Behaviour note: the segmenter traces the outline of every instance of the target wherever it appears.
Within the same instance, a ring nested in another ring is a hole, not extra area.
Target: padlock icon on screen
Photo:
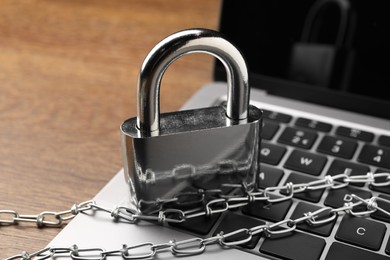
[[[308,12],[304,23],[300,41],[294,44],[292,48],[289,67],[289,79],[320,87],[343,89],[348,88],[353,66],[355,55],[352,45],[355,23],[355,15],[352,9],[351,4],[348,0],[316,0]],[[333,36],[328,36],[328,43],[321,43],[321,35],[323,39],[325,34],[330,32],[325,30],[330,21],[336,21],[337,25],[337,33]],[[335,13],[339,15],[339,20],[333,16]]]
[[[137,85],[137,117],[128,119],[121,125],[122,149],[125,176],[132,199],[141,212],[148,213],[158,208],[161,203],[174,201],[183,192],[206,190],[221,190],[225,186],[243,186],[247,189],[255,189],[259,164],[259,150],[261,139],[262,111],[256,107],[248,104],[250,93],[246,63],[239,50],[216,31],[205,29],[190,29],[175,33],[165,38],[152,49],[145,59],[140,72]],[[164,73],[171,63],[184,55],[195,52],[208,53],[219,59],[225,66],[227,73],[227,104],[204,108],[160,114],[159,103],[160,84]]]

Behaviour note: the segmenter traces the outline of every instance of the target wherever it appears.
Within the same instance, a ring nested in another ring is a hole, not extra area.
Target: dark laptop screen
[[[388,0],[350,0],[322,0],[318,1],[308,0],[293,1],[289,0],[271,0],[244,1],[224,0],[222,4],[219,30],[242,51],[249,65],[251,87],[265,89],[268,93],[367,114],[379,117],[390,118],[390,18]],[[224,68],[216,61],[215,80],[225,80]]]

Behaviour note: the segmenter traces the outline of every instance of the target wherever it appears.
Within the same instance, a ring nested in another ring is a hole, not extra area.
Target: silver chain
[[[83,202],[79,204],[74,204],[69,210],[58,212],[44,211],[39,214],[35,215],[24,215],[20,214],[16,211],[12,210],[0,210],[0,225],[15,225],[23,222],[36,223],[38,227],[59,227],[63,225],[66,221],[70,221],[72,219],[78,214],[85,211],[90,210],[95,203],[91,200],[89,201]]]
[[[99,210],[109,213],[114,220],[123,220],[132,223],[142,220],[156,221],[160,223],[170,222],[175,223],[181,223],[188,219],[203,216],[208,216],[244,206],[257,201],[263,201],[269,203],[276,203],[291,199],[297,193],[322,189],[339,189],[347,186],[351,183],[367,183],[373,186],[382,187],[390,185],[390,173],[368,173],[364,175],[350,176],[347,170],[345,173],[333,176],[327,175],[322,179],[300,184],[287,183],[278,187],[268,187],[262,191],[254,192],[249,192],[244,196],[227,196],[209,201],[204,207],[185,211],[178,209],[170,208],[159,210],[157,215],[144,215],[131,208],[123,206],[118,206],[113,209],[108,209],[96,204],[93,200],[86,201],[79,204],[74,204],[69,210],[58,212],[44,211],[37,215],[22,215],[12,210],[0,210],[0,225],[12,225],[24,222],[35,222],[38,227],[60,227],[80,213],[92,210]],[[138,259],[151,258],[161,251],[170,251],[173,255],[184,256],[204,253],[207,245],[218,244],[225,247],[242,245],[250,241],[252,237],[261,233],[268,237],[273,237],[294,231],[298,224],[305,222],[312,226],[321,225],[335,220],[341,212],[356,216],[365,216],[378,210],[390,217],[390,212],[378,206],[378,201],[390,204],[389,200],[374,196],[368,199],[364,199],[354,194],[350,194],[354,202],[348,201],[341,207],[335,209],[328,207],[321,208],[313,212],[304,213],[302,217],[295,219],[287,219],[271,224],[265,224],[249,228],[243,228],[227,233],[222,233],[206,238],[194,238],[178,241],[173,240],[162,244],[156,244],[148,242],[130,246],[123,245],[121,249],[108,251],[101,248],[80,248],[76,245],[66,248],[47,247],[31,254],[26,252],[7,258],[6,260],[16,259],[27,260],[41,260],[57,256],[67,256],[77,260],[97,260],[120,256],[124,259]],[[284,191],[285,196],[275,198],[272,194],[277,191]],[[366,210],[355,211],[355,206],[364,205]],[[235,236],[241,235],[239,240],[230,240]],[[145,251],[140,254],[139,249]]]

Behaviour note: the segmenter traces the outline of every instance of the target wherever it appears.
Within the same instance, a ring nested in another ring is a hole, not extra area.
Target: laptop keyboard
[[[368,172],[389,172],[390,166],[390,136],[380,135],[359,129],[317,121],[312,119],[264,109],[264,123],[262,133],[260,188],[273,187],[291,182],[295,184],[318,180],[327,175],[335,175],[345,173],[347,169],[350,176],[364,175]],[[355,259],[381,260],[390,258],[390,216],[378,210],[365,217],[357,217],[344,213],[340,214],[331,221],[313,226],[306,222],[299,223],[295,231],[277,236],[256,235],[247,243],[237,248],[271,259],[307,259],[311,260],[322,259],[328,260]],[[264,201],[256,201],[246,206],[208,217],[193,218],[181,223],[169,223],[172,228],[184,230],[196,236],[213,236],[222,231],[226,233],[242,228],[248,228],[264,224],[272,224],[287,218],[296,219],[308,212],[313,212],[324,207],[339,208],[351,199],[351,193],[365,199],[375,196],[390,200],[390,186],[377,187],[364,183],[352,183],[346,187],[337,189],[319,189],[294,194],[293,199],[275,203]],[[390,204],[379,200],[377,205],[390,212]],[[288,194],[287,190],[282,190],[271,197],[276,199]],[[231,237],[229,241],[240,240],[240,234]],[[378,181],[385,181],[386,177],[378,177]],[[365,211],[366,206],[361,205]]]

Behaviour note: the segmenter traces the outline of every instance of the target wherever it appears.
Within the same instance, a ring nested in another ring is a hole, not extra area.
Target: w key
[[[328,159],[324,156],[297,150],[294,150],[289,157],[286,162],[284,166],[286,168],[306,173],[312,175],[319,176],[324,166]]]

